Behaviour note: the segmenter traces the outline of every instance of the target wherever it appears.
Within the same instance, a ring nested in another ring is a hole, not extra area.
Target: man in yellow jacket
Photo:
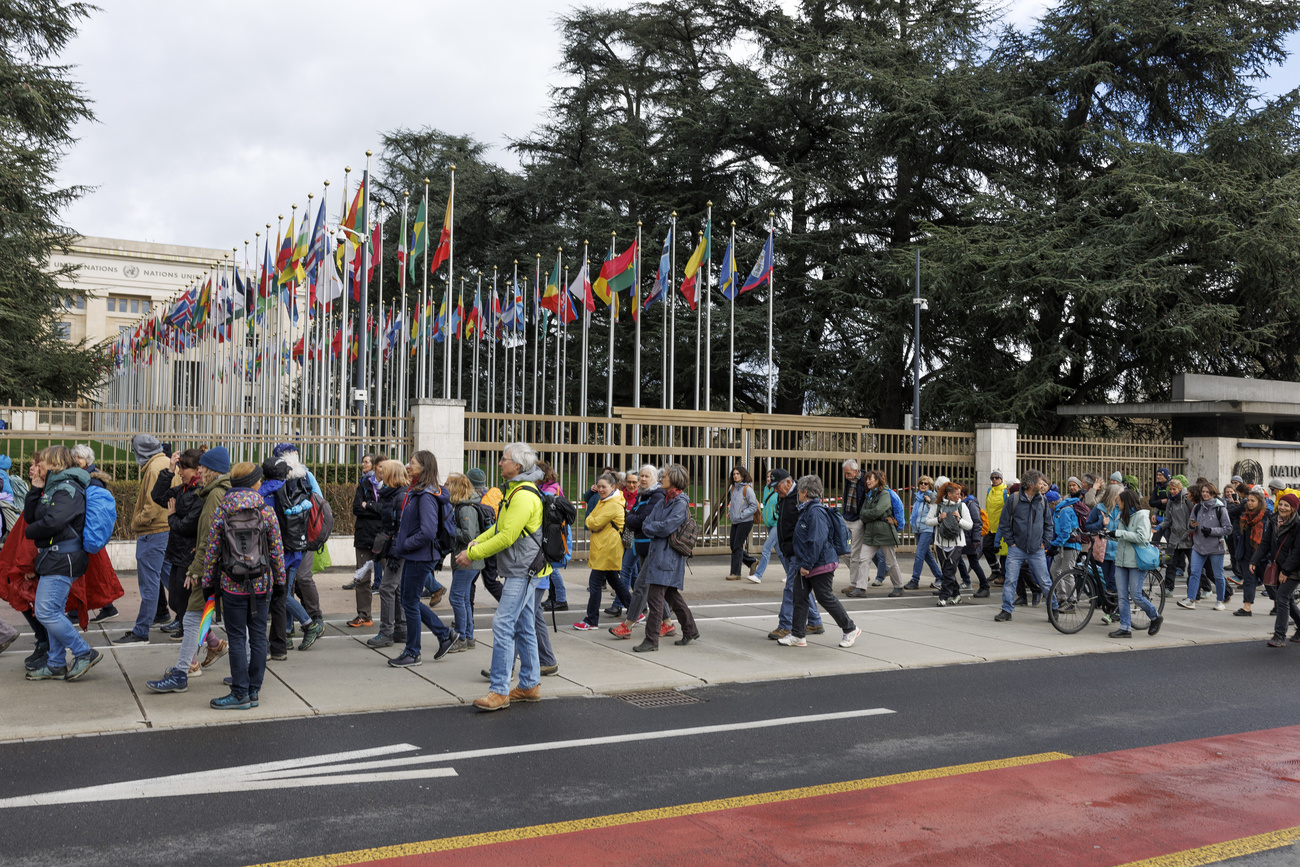
[[[999,525],[1007,489],[1000,470],[995,469],[990,474],[990,488],[985,499],[984,510],[987,514],[990,531],[982,538],[983,554],[990,565],[993,573],[1002,574],[1001,564],[1007,553],[1006,543],[1002,542],[1000,546],[996,544],[996,529]]]
[[[549,575],[550,568],[542,554],[543,498],[536,484],[544,476],[536,466],[537,454],[527,443],[513,443],[504,447],[498,466],[508,486],[495,525],[476,538],[467,549],[455,557],[458,568],[468,568],[469,563],[495,556],[503,589],[493,620],[493,649],[489,693],[474,702],[475,707],[486,712],[508,707],[511,701],[540,701],[540,668],[535,624],[537,600],[532,585],[536,579]],[[510,677],[517,650],[520,658],[519,686],[510,690]]]
[[[170,457],[165,454],[159,441],[150,434],[139,434],[132,438],[131,448],[140,469],[141,487],[132,516],[132,528],[136,535],[137,578],[140,596],[140,607],[134,627],[114,643],[148,643],[150,627],[155,624],[167,622],[166,605],[161,586],[163,560],[169,538],[167,510],[153,502],[151,494],[160,472],[170,466]]]

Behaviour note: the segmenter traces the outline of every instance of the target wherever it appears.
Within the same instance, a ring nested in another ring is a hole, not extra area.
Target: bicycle
[[[1048,610],[1049,620],[1056,629],[1065,634],[1074,634],[1086,627],[1099,606],[1114,622],[1118,622],[1118,593],[1107,589],[1101,564],[1086,556],[1070,571],[1053,582],[1051,589],[1053,601]],[[1162,573],[1157,570],[1145,572],[1143,587],[1146,595],[1161,616],[1167,599]],[[1131,601],[1131,627],[1135,632],[1149,627],[1150,620],[1140,606]]]

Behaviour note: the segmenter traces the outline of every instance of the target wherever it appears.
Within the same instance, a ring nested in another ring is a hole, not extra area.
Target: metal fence
[[[1081,477],[1087,471],[1106,478],[1116,471],[1138,478],[1143,493],[1149,493],[1158,467],[1167,467],[1173,476],[1185,468],[1184,444],[1169,442],[1147,442],[1020,436],[1017,443],[1017,460],[1018,472],[1032,467],[1043,472],[1063,490],[1069,476]]]
[[[649,409],[616,408],[610,417],[550,416],[466,412],[465,446],[467,467],[478,466],[487,472],[490,484],[498,484],[495,461],[502,444],[520,440],[532,444],[557,474],[563,491],[582,508],[581,498],[604,467],[633,472],[642,464],[682,463],[691,475],[690,505],[702,529],[701,553],[725,552],[729,534],[724,501],[732,467],[743,466],[754,476],[756,494],[760,494],[769,468],[782,467],[796,477],[808,474],[820,475],[831,499],[837,502],[842,486],[842,462],[853,457],[865,468],[880,468],[905,500],[917,476],[943,474],[960,481],[974,480],[974,437],[973,433],[917,432],[875,429],[864,419]],[[578,553],[587,551],[588,541],[581,513],[575,535]],[[758,524],[755,538],[761,540],[764,530]]]

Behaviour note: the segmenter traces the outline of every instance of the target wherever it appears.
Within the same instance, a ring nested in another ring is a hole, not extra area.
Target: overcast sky
[[[327,177],[337,197],[346,164],[358,175],[368,148],[377,150],[379,133],[399,127],[433,126],[450,133],[468,134],[493,146],[492,157],[507,165],[516,164],[503,145],[526,134],[542,119],[560,55],[555,18],[575,3],[558,0],[480,0],[473,2],[390,0],[375,4],[321,0],[310,2],[231,0],[221,3],[161,3],[156,0],[110,0],[88,21],[60,60],[78,66],[74,73],[95,103],[97,122],[78,127],[79,140],[63,163],[61,182],[90,185],[96,189],[69,209],[65,222],[81,234],[226,249],[238,246],[294,203],[304,206],[307,192],[319,193]],[[1300,82],[1300,61],[1294,61],[1263,85],[1267,92],[1282,92]],[[1038,0],[1010,0],[1008,17],[1026,24],[1046,5]],[[626,0],[599,0],[597,6],[627,6]]]

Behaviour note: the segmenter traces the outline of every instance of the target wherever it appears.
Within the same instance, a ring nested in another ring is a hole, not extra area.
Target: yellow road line
[[[1300,840],[1300,826],[1257,835],[1132,862],[1120,867],[1192,867],[1215,864],[1228,859],[1261,852],[1286,846]]]
[[[1071,758],[1067,753],[1048,752],[983,762],[972,763],[836,783],[624,813],[404,844],[262,864],[255,867],[335,867],[385,859],[426,854],[500,843],[532,839],[585,830],[600,829],[656,820],[683,817],[739,808],[884,787],[906,783],[1023,766]]]

